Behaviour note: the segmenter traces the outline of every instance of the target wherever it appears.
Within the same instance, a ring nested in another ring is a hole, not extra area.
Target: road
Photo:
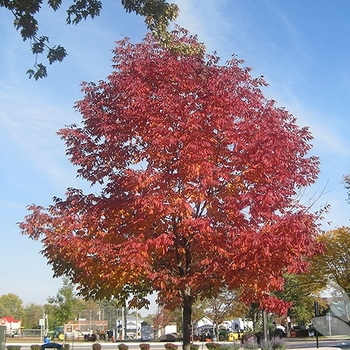
[[[325,350],[326,348],[335,350],[335,348],[342,349],[350,349],[350,339],[345,339],[337,338],[331,339],[319,338],[318,345],[315,337],[310,338],[302,338],[286,339],[286,349],[317,349],[317,346],[322,349]]]
[[[326,339],[320,338],[318,343],[318,347],[323,350],[334,350],[339,349],[350,350],[350,339]],[[307,349],[311,350],[317,349],[316,344],[316,338],[295,338],[293,339],[285,339],[287,349],[302,349],[306,350]],[[70,350],[92,350],[92,342],[77,342],[67,341],[68,344],[70,344]],[[40,344],[40,342],[21,342],[12,341],[5,344],[8,345],[17,345],[21,346],[21,350],[30,350],[30,346],[34,344]],[[122,342],[111,343],[113,342],[100,342],[102,346],[102,350],[118,350],[118,345]],[[151,350],[165,350],[164,342],[145,342],[151,344]],[[124,343],[129,346],[129,350],[140,350],[139,346],[140,342],[132,342],[128,341]],[[207,350],[205,343],[194,342],[200,346],[199,350]],[[182,343],[178,342],[174,344],[178,344],[180,350]]]

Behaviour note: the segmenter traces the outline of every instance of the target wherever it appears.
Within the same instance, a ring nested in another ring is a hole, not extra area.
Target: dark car
[[[169,334],[165,334],[156,339],[161,342],[172,342],[181,341],[182,339],[182,337],[176,333],[171,333]]]
[[[84,334],[84,340],[87,341],[94,341],[92,342],[96,341],[97,337],[96,334],[92,334],[88,333],[90,334]]]

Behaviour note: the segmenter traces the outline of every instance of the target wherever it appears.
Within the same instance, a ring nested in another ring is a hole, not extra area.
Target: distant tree
[[[68,55],[65,49],[62,45],[52,46],[49,45],[49,39],[46,35],[39,36],[39,24],[36,17],[42,7],[42,0],[16,1],[0,0],[0,6],[11,11],[14,17],[14,27],[19,30],[23,41],[30,40],[32,53],[37,56],[38,54],[47,53],[47,60],[50,65],[55,62],[60,62]],[[133,12],[144,17],[147,28],[151,30],[160,40],[166,42],[168,37],[167,29],[169,22],[175,20],[178,14],[179,8],[174,4],[170,4],[164,0],[121,0],[121,2],[127,12]],[[73,4],[69,6],[66,12],[67,14],[66,23],[76,25],[83,20],[99,16],[102,9],[102,1],[98,0],[74,0]],[[33,77],[37,80],[47,76],[47,69],[44,64],[35,62],[35,70],[31,69],[28,70],[29,77]],[[56,12],[62,5],[62,0],[48,0],[47,5]]]
[[[195,300],[192,306],[192,324],[194,325],[205,316],[205,307],[203,307],[203,301],[201,300]],[[182,314],[179,316],[181,316],[180,320],[182,325]]]
[[[86,302],[80,298],[77,297],[74,286],[67,278],[63,278],[63,286],[59,290],[55,297],[48,297],[48,304],[50,304],[46,306],[46,311],[49,316],[49,324],[50,330],[57,326],[60,326],[64,325],[70,321],[77,318],[79,311],[86,309]]]
[[[282,288],[284,272],[301,272],[307,268],[306,257],[312,256],[318,248],[314,241],[318,233],[317,217],[301,204],[296,197],[300,189],[313,183],[317,177],[319,160],[315,157],[308,157],[312,137],[307,128],[299,128],[294,117],[264,97],[260,87],[267,85],[262,78],[253,79],[250,75],[250,69],[241,67],[242,62],[235,57],[224,66],[218,65],[219,57],[197,53],[181,54],[163,46],[150,34],[142,43],[133,45],[126,39],[120,41],[114,51],[113,71],[107,80],[97,84],[83,84],[84,98],[75,105],[83,117],[83,126],[73,125],[58,132],[66,142],[72,163],[79,167],[78,174],[93,184],[101,185],[101,193],[85,194],[79,189],[68,189],[65,199],[56,198],[48,209],[34,205],[29,207],[30,213],[20,225],[22,232],[34,239],[42,239],[44,246],[42,252],[52,266],[55,276],[67,275],[75,283],[79,284],[79,292],[88,297],[130,299],[130,306],[144,306],[148,293],[157,292],[159,304],[171,309],[182,306],[184,349],[189,349],[192,307],[196,299],[216,297],[223,288],[241,289],[241,298],[245,303],[254,302],[261,308],[284,312],[288,304],[274,297],[270,292]],[[184,43],[195,48],[201,44],[185,30],[173,31],[172,47]]]
[[[175,320],[174,319],[171,314],[171,310],[167,309],[163,307],[159,307],[154,315],[153,320],[153,326],[155,330],[161,329],[163,328],[171,322]]]
[[[343,180],[345,188],[347,190],[348,196],[348,201],[350,204],[350,174],[346,175],[345,175],[343,179],[344,181]]]
[[[350,321],[349,299],[350,291],[350,227],[340,227],[323,233],[318,238],[319,243],[324,246],[324,250],[322,254],[315,255],[311,260],[310,268],[308,273],[300,275],[298,278],[303,288],[312,292],[314,290],[313,295],[318,294],[322,291],[326,292],[330,301],[330,305],[332,310],[332,302],[337,302],[343,304],[344,313],[343,317],[334,316],[339,318],[338,327],[346,327],[343,331],[349,331]],[[323,305],[320,301],[320,311],[329,309],[329,305]],[[336,316],[338,311],[333,310]]]
[[[79,297],[75,297],[74,302],[75,300],[73,308],[74,318],[77,319],[79,315],[79,313],[86,312],[93,312],[96,316],[96,318],[101,311],[101,309],[99,303],[92,299],[84,299],[78,296]]]
[[[314,289],[314,284],[311,288],[307,281],[309,280],[311,274],[307,273],[302,277],[299,275],[285,274],[284,290],[276,293],[279,298],[291,303],[291,306],[288,311],[287,316],[289,316],[293,323],[300,325],[304,325],[309,323],[314,316],[314,302],[318,301],[320,305],[324,305],[321,296],[320,298],[321,289],[319,288]]]
[[[156,316],[156,314],[155,313],[151,313],[147,315],[142,317],[143,322],[147,324],[148,325],[152,325],[154,320]]]
[[[30,305],[25,306],[22,321],[22,326],[28,329],[33,329],[40,328],[39,324],[39,320],[43,318],[44,312],[44,306],[35,304],[33,303],[28,304]]]
[[[311,260],[310,270],[305,279],[305,284],[316,290],[326,289],[331,284],[335,284],[341,287],[347,295],[350,295],[350,227],[340,227],[321,234],[318,238],[319,242],[324,245],[324,253],[314,256]]]
[[[120,312],[121,314],[121,306],[120,306],[118,301],[114,299],[109,299],[111,300],[105,299],[101,299],[103,300],[98,300],[97,299],[96,304],[99,308],[99,310],[103,317],[103,319],[108,320],[108,328],[110,329],[114,327],[116,325],[118,317],[117,317]]]
[[[183,311],[181,307],[178,307],[172,310],[167,310],[160,306],[157,311],[152,317],[152,321],[153,320],[158,324],[162,323],[163,326],[167,322],[176,322],[177,328],[179,331],[182,329]],[[205,309],[205,302],[200,300],[196,300],[192,306],[192,322],[193,328],[199,320],[206,316]],[[164,312],[165,316],[161,314]],[[158,321],[160,320],[164,320],[166,321]]]
[[[24,309],[23,308],[23,302],[21,298],[15,294],[11,293],[9,293],[1,296],[0,297],[0,304],[2,307],[0,308],[0,312],[7,312],[8,314],[2,316],[12,316],[16,319],[18,320],[22,318]]]
[[[1,303],[0,304],[0,317],[2,317],[10,315],[10,311]]]
[[[239,295],[239,290],[232,290],[224,289],[220,294],[213,298],[206,300],[202,307],[203,307],[205,315],[206,316],[213,321],[214,327],[217,333],[217,328],[223,321],[234,318],[237,318],[247,314],[248,310],[247,306],[240,302]]]

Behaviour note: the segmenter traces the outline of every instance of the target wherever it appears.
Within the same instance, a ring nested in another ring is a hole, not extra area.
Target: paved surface
[[[319,349],[324,350],[350,350],[350,339],[319,339],[318,346],[317,349],[316,338],[298,338],[296,339],[285,339],[287,349],[300,350],[298,349],[307,350],[315,350]],[[92,342],[78,342],[66,341],[70,346],[70,350],[92,350]],[[36,340],[23,342],[12,340],[5,345],[17,345],[21,346],[21,350],[30,350],[30,346],[34,344],[42,344],[41,342]],[[102,350],[118,350],[118,345],[122,341],[114,343],[101,341],[100,343],[102,346]],[[151,344],[151,350],[165,350],[164,346],[165,342],[145,342]],[[130,342],[128,341],[124,343],[129,346],[129,350],[140,350],[139,345],[142,342]],[[195,342],[195,344],[200,345],[199,350],[207,350],[205,343],[199,342]],[[180,342],[176,342],[180,350],[182,345]]]

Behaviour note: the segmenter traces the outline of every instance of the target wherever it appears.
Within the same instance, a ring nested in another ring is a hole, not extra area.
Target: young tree
[[[68,278],[63,278],[63,286],[60,288],[55,297],[49,297],[48,300],[49,306],[47,306],[47,310],[49,314],[50,329],[58,326],[63,326],[71,320],[77,317],[80,311],[86,308],[86,303],[81,299],[77,298],[74,286],[70,282]]]
[[[213,298],[204,301],[203,306],[205,312],[205,316],[212,320],[214,325],[215,335],[221,340],[225,340],[218,337],[218,327],[223,321],[234,318],[239,317],[247,313],[248,309],[246,306],[239,301],[239,290],[230,291],[232,290],[223,289],[221,293]]]
[[[67,275],[75,283],[79,284],[82,295],[100,298],[112,296],[125,300],[132,294],[131,306],[142,302],[149,292],[157,291],[159,304],[171,308],[182,307],[184,347],[189,348],[192,305],[196,299],[216,296],[222,288],[241,289],[243,302],[255,302],[264,309],[283,312],[286,304],[273,296],[270,291],[282,288],[284,271],[301,272],[308,266],[305,257],[311,256],[317,249],[314,239],[318,231],[317,218],[296,199],[297,191],[317,180],[319,159],[307,156],[312,137],[307,128],[299,128],[293,116],[264,97],[260,87],[267,85],[262,78],[252,79],[249,68],[241,68],[242,61],[234,57],[225,65],[220,65],[218,56],[197,53],[182,55],[161,45],[149,34],[143,42],[133,45],[126,39],[120,41],[114,51],[113,70],[107,81],[81,85],[86,96],[75,105],[83,117],[82,126],[74,125],[58,131],[67,144],[70,161],[78,167],[78,175],[100,188],[100,193],[85,194],[79,189],[68,188],[65,199],[55,198],[54,204],[46,208],[33,205],[29,207],[30,213],[20,225],[22,232],[34,239],[41,239],[44,246],[42,253],[53,267],[55,276]],[[173,46],[186,44],[195,48],[201,44],[184,30],[173,31]]]
[[[47,36],[38,36],[39,28],[39,24],[36,18],[42,6],[42,0],[18,1],[12,1],[0,0],[0,6],[11,11],[14,17],[14,27],[19,30],[23,41],[32,40],[31,48],[34,56],[46,52],[49,64],[56,62],[60,62],[67,56],[67,52],[63,46],[59,45],[51,47]],[[164,0],[121,0],[121,2],[127,12],[133,12],[144,17],[147,28],[151,30],[160,41],[167,42],[169,37],[167,30],[170,21],[174,21],[177,16],[179,10],[176,4],[170,4]],[[66,23],[75,25],[89,17],[92,19],[100,15],[102,8],[102,1],[98,0],[75,0],[66,11],[67,14]],[[29,77],[33,77],[37,80],[47,76],[47,70],[45,65],[41,63],[36,63],[34,68],[27,71]],[[63,0],[49,0],[46,4],[56,12],[61,6]]]

